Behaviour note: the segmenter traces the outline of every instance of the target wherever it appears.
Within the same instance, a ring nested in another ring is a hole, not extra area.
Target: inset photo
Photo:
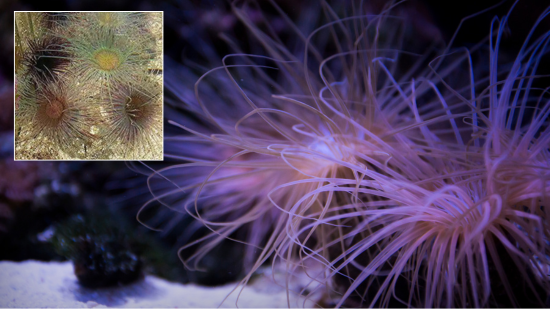
[[[16,160],[163,160],[163,12],[14,12],[14,52],[15,90],[14,155]]]

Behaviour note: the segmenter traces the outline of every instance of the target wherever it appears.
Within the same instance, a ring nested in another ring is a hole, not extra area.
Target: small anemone
[[[62,72],[67,68],[70,62],[70,54],[66,49],[68,42],[61,38],[53,36],[46,36],[38,39],[30,40],[20,62],[23,66],[22,75],[29,75],[34,82],[41,83],[51,82]]]
[[[141,153],[152,155],[151,159],[162,159],[162,99],[157,87],[158,81],[154,79],[149,79],[139,83],[140,86],[128,85],[121,84],[114,88],[109,98],[104,98],[108,125],[105,133],[103,133],[102,138],[107,144],[114,144],[123,147],[122,151],[124,158],[144,158]]]
[[[38,146],[37,153],[42,153],[38,156],[45,156],[51,158],[62,158],[68,156],[72,158],[77,158],[85,155],[85,144],[95,137],[89,130],[93,125],[93,114],[86,96],[82,96],[78,87],[67,84],[68,82],[57,79],[56,83],[40,84],[37,88],[32,84],[24,83],[18,88],[19,94],[19,103],[16,112],[16,124],[21,125],[21,132],[19,138],[20,143],[33,143]],[[44,141],[40,145],[36,144],[36,139]]]
[[[148,64],[155,56],[142,48],[142,41],[149,39],[142,37],[129,37],[117,35],[112,29],[101,29],[97,31],[90,31],[89,29],[81,28],[74,30],[81,34],[66,36],[66,40],[70,42],[67,50],[70,54],[70,72],[80,77],[83,82],[110,90],[113,85],[122,84],[130,84],[140,82],[137,80],[147,75]],[[149,55],[144,58],[144,54]]]

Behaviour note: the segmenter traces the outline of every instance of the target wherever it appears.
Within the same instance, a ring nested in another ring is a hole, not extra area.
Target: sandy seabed
[[[153,308],[236,308],[237,290],[224,301],[225,297],[234,289],[236,284],[230,284],[218,287],[204,287],[193,284],[186,284],[174,283],[152,276],[147,276],[142,280],[130,285],[120,287],[97,289],[84,288],[79,285],[73,271],[72,262],[43,262],[35,261],[15,262],[1,261],[0,266],[0,307],[77,308],[114,307]],[[288,308],[287,295],[285,289],[273,283],[272,276],[266,273],[262,275],[251,284],[244,289],[239,298],[238,308]],[[295,296],[291,292],[290,307],[313,307],[314,303]]]

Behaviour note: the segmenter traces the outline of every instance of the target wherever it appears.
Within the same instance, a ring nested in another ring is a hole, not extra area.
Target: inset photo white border
[[[164,155],[164,11],[14,11],[14,125],[13,153],[15,161],[163,161]]]

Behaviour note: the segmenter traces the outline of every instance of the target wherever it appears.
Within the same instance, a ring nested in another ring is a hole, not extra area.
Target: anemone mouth
[[[157,111],[156,97],[147,92],[142,92],[135,89],[126,89],[123,93],[122,97],[115,98],[113,102],[116,112],[117,113],[128,122],[133,125],[143,128],[147,127],[154,119],[155,114]]]
[[[55,93],[47,93],[42,95],[37,101],[38,107],[35,117],[36,121],[34,125],[37,129],[40,128],[52,130],[55,132],[64,125],[62,124],[67,121],[65,115],[68,111],[69,103],[66,97],[54,94]]]
[[[118,69],[121,64],[121,58],[118,52],[114,50],[108,49],[101,49],[96,51],[93,57],[99,69],[105,71],[112,71]]]
[[[323,139],[319,139],[314,141],[308,145],[307,149],[303,151],[303,161],[299,168],[299,170],[308,175],[315,177],[319,176],[333,169],[340,170],[346,169],[341,164],[345,162],[354,165],[361,164],[354,155],[353,152],[356,148],[355,144],[342,141],[338,141],[331,137],[324,137]]]
[[[64,111],[64,104],[55,98],[54,100],[50,102],[46,105],[45,112],[48,117],[52,119],[58,119],[63,115]]]
[[[124,110],[130,119],[134,121],[139,121],[143,119],[146,120],[147,110],[147,105],[151,103],[151,98],[145,96],[138,93],[133,93],[126,98],[126,102],[124,106]]]

